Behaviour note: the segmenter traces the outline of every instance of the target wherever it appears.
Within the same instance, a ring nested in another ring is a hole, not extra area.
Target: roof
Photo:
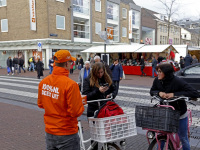
[[[191,33],[198,34],[199,34],[199,29],[193,29],[183,28],[186,30]]]
[[[136,3],[132,0],[121,0],[121,2],[129,5],[129,3],[131,3],[135,4]]]
[[[146,45],[142,47],[136,51],[134,52],[137,53],[160,53],[165,51],[169,49],[171,45]],[[178,52],[172,45],[172,51],[174,51],[175,53],[179,53]]]

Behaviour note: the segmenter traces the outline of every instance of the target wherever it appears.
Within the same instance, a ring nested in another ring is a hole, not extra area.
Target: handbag
[[[81,65],[79,65],[78,68],[80,71],[82,69]]]
[[[125,79],[125,75],[123,70],[123,75],[122,79],[126,80]]]
[[[73,69],[74,71],[76,68],[74,64]]]
[[[7,67],[7,73],[10,73],[11,72],[10,67]]]

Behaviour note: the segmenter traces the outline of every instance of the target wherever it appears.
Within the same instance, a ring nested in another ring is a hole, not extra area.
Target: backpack
[[[33,62],[32,56],[29,60],[30,63]]]
[[[95,115],[94,118],[103,118],[113,116],[124,114],[124,113],[121,107],[119,107],[119,105],[112,101],[109,101],[107,102],[103,105],[102,105]]]

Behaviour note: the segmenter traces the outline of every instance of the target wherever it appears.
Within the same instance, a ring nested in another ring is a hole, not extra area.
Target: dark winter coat
[[[194,58],[192,62],[192,64],[198,63],[198,59],[196,58]]]
[[[186,67],[192,64],[193,59],[192,58],[190,55],[188,55],[184,58],[185,66]]]
[[[44,65],[41,61],[40,61],[36,63],[36,68],[38,76],[43,76],[43,72],[44,68],[43,69]]]
[[[99,90],[99,88],[95,86],[93,87],[90,86],[90,79],[91,75],[90,75],[86,78],[85,79],[83,83],[83,90],[82,94],[85,95],[87,95],[87,101],[101,99],[105,99],[107,95],[111,94],[111,92],[114,99],[116,96],[116,92],[117,94],[116,88],[114,84],[113,83],[105,93],[101,93]],[[88,106],[87,113],[87,117],[92,117],[94,116],[94,112],[99,109],[98,104],[97,102],[93,102],[95,103],[89,103]],[[104,78],[100,79],[99,80],[99,84],[100,86],[105,83],[106,83],[104,79]],[[102,105],[106,102],[104,101],[99,103],[102,103],[100,104]]]
[[[18,58],[14,58],[13,60],[13,64],[18,64],[19,62]]]
[[[185,59],[180,59],[180,64],[181,68],[184,68],[185,67],[184,60]]]
[[[196,89],[186,83],[186,82],[179,78],[173,75],[168,78],[169,79],[162,80],[158,80],[158,78],[155,78],[154,83],[153,81],[153,86],[151,88],[150,93],[152,97],[155,94],[159,94],[159,92],[172,93],[174,93],[174,96],[184,96],[194,98],[198,98],[199,96],[199,95]],[[187,106],[185,101],[181,100],[176,101],[171,103],[168,103],[175,108],[175,109],[180,111],[181,112],[180,116],[181,115],[185,114],[187,110]]]
[[[157,60],[154,58],[152,62],[152,68],[156,68],[157,64]]]
[[[83,65],[84,63],[82,57],[80,60],[80,64]]]
[[[22,66],[24,65],[24,61],[21,57],[19,60],[19,65]]]
[[[121,76],[122,79],[123,75],[123,69],[121,64],[115,65],[112,64],[110,67],[110,68],[112,72],[112,80],[115,81],[119,81]]]
[[[12,67],[13,66],[13,62],[11,58],[10,60],[8,57],[7,61],[7,65],[8,67]]]
[[[113,78],[111,69],[110,68],[107,63],[102,60],[101,61],[104,65],[108,74],[112,80],[112,78]]]
[[[142,58],[140,62],[141,69],[142,68],[144,68],[145,67],[144,58]]]

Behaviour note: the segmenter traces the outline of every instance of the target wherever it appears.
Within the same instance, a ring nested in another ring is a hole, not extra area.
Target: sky
[[[175,3],[174,8],[180,7],[179,8],[177,12],[178,15],[173,15],[172,18],[176,19],[174,20],[184,19],[199,20],[200,16],[200,0],[176,0],[176,5]],[[163,5],[157,0],[133,0],[136,4],[137,5],[163,14],[166,14],[164,8],[163,10]],[[162,0],[165,1],[169,2],[172,0]]]

